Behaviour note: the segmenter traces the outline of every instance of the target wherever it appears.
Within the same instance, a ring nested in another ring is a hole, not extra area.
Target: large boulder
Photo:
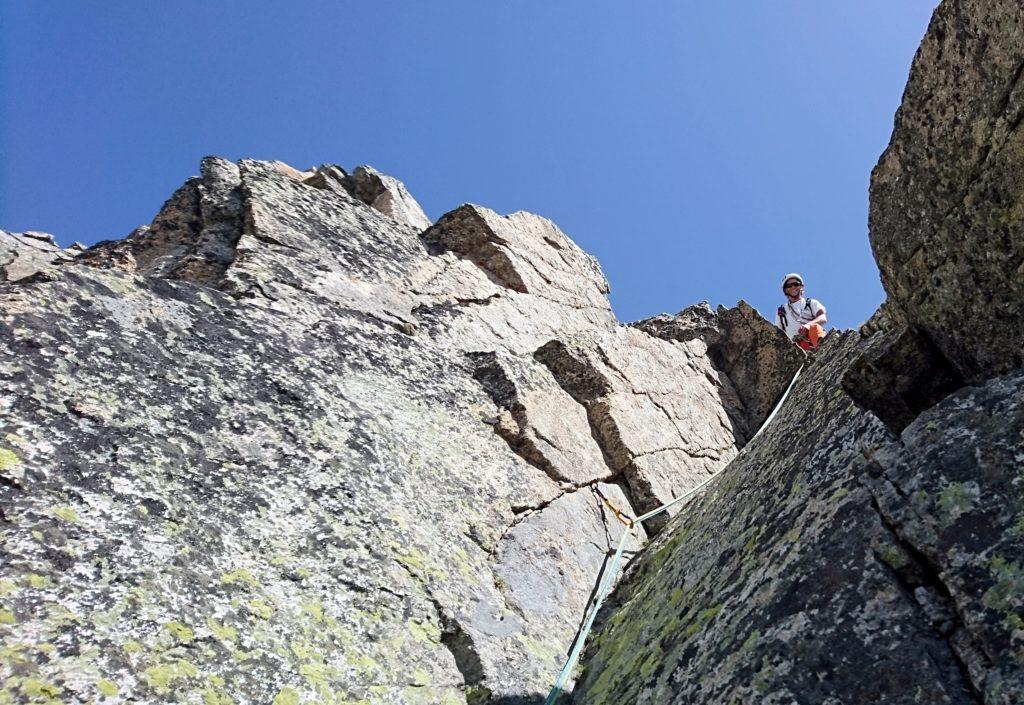
[[[889,300],[946,356],[961,377],[971,383],[1024,365],[1024,172],[1019,168],[1024,155],[1024,78],[1024,6],[1017,0],[947,0],[937,8],[928,31],[916,55],[890,144],[872,174],[870,218],[871,242]]]

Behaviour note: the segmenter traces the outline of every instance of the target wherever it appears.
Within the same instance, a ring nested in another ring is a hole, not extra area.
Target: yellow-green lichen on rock
[[[607,511],[596,490],[635,517],[725,467],[794,371],[781,364],[756,398],[712,357],[710,335],[662,335],[614,320],[601,268],[548,220],[522,212],[505,216],[467,205],[431,224],[394,180],[362,167],[351,175],[329,165],[304,174],[267,161],[210,159],[166,203],[152,224],[119,241],[104,242],[32,283],[0,282],[0,359],[10,406],[0,423],[5,445],[32,481],[0,483],[5,517],[2,608],[17,622],[0,626],[17,699],[28,677],[41,683],[38,699],[172,701],[224,705],[511,703],[538,700],[551,683],[623,527]],[[696,684],[695,668],[712,681],[692,702],[750,702],[754,673],[772,663],[771,696],[780,702],[801,698],[774,690],[789,673],[818,674],[778,654],[786,638],[803,647],[803,622],[829,610],[830,586],[862,581],[863,603],[886,606],[905,596],[867,548],[890,538],[868,496],[879,477],[940,498],[943,489],[882,467],[843,432],[856,426],[881,444],[886,430],[852,406],[827,346],[803,372],[810,381],[708,492],[685,507],[646,553],[642,526],[627,546],[638,562],[611,601],[620,611],[601,620],[581,686],[620,687],[624,667],[662,703],[668,677]],[[753,310],[736,308],[769,353],[792,359],[800,354]],[[884,629],[883,608],[848,627],[856,655],[859,635]],[[730,670],[743,673],[743,690],[720,689],[714,679]],[[637,703],[637,693],[602,692],[590,702]],[[982,472],[971,521],[993,496]],[[853,355],[851,337],[835,332],[826,344]],[[918,553],[946,556],[945,536]],[[7,643],[22,633],[39,637],[17,649]],[[697,307],[696,319],[734,316]],[[904,673],[928,672],[916,663],[899,665]],[[950,471],[951,484],[972,480]],[[853,547],[844,538],[871,535]]]

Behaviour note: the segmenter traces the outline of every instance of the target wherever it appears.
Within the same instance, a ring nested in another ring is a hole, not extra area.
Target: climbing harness
[[[805,304],[803,308],[799,313],[788,303],[779,306],[777,310],[777,314],[781,322],[784,331],[788,326],[788,317],[786,311],[787,309],[792,312],[798,321],[803,321],[804,312],[810,311],[811,317],[808,321],[813,320],[814,316],[814,310],[811,304],[814,300],[809,297],[805,299]],[[820,307],[820,302],[818,302]]]
[[[722,473],[718,472],[669,502],[634,519],[630,518],[615,506],[595,487],[598,495],[624,525],[622,533],[611,562],[600,581],[594,598],[589,609],[583,626],[576,637],[567,660],[546,699],[544,705],[554,705],[561,694],[568,679],[574,668],[598,613],[613,582],[628,539],[636,526],[666,511],[701,491]],[[784,403],[803,369],[802,365],[797,371],[780,399],[769,415],[748,442],[748,446],[768,425],[774,418]]]

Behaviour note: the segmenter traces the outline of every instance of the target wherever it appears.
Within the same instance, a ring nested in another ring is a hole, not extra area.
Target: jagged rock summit
[[[0,392],[5,411],[0,438],[0,503],[5,561],[0,566],[0,674],[7,700],[81,702],[109,699],[209,703],[510,703],[542,698],[578,626],[597,575],[624,528],[604,499],[631,516],[659,505],[716,472],[737,454],[764,409],[749,400],[778,396],[780,375],[734,384],[708,336],[656,336],[614,320],[602,269],[549,220],[523,212],[506,216],[466,204],[431,225],[403,185],[365,166],[350,174],[332,164],[303,172],[279,163],[209,157],[147,225],[125,238],[66,253],[36,234],[11,235],[0,297]],[[728,315],[765,333],[781,351],[789,344],[749,308]],[[639,551],[655,524],[636,529],[631,550]]]

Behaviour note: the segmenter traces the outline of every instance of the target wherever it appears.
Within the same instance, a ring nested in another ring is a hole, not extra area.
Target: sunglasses
[[[796,287],[803,286],[803,284],[799,282],[789,282],[785,284],[784,288],[787,288],[785,289]]]

